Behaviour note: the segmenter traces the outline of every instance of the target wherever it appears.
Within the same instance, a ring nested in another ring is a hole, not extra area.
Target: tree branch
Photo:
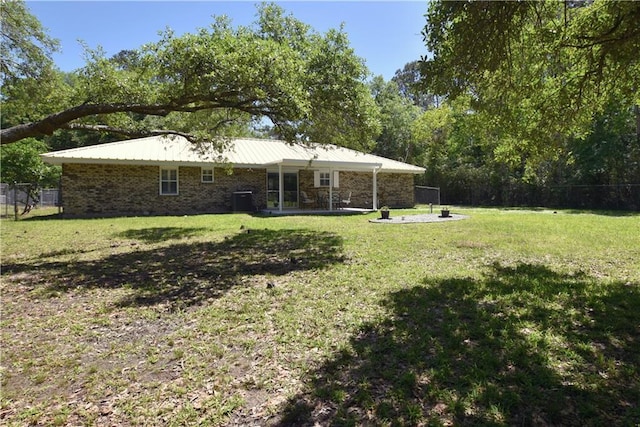
[[[175,135],[183,137],[193,143],[199,142],[195,136],[189,133],[168,129],[131,129],[108,126],[109,125],[99,125],[79,123],[67,123],[60,127],[59,129],[92,131],[97,132],[106,132],[118,134],[130,137],[140,138],[144,137],[164,135]],[[225,119],[218,122],[208,130],[215,133],[224,126],[224,125],[235,122],[235,119]]]
[[[189,99],[178,99],[166,104],[155,104],[150,105],[142,104],[113,103],[107,104],[85,104],[73,107],[58,113],[50,115],[38,121],[14,126],[0,131],[0,145],[9,144],[25,138],[52,134],[55,130],[65,128],[70,130],[69,123],[75,120],[90,116],[123,112],[128,112],[158,116],[165,116],[172,112],[194,112],[198,111],[229,108],[241,111],[254,115],[265,115],[269,116],[274,113],[271,108],[258,105],[251,99],[234,101],[191,98]]]
[[[174,135],[181,136],[193,143],[197,142],[196,138],[192,135],[188,133],[172,130],[157,129],[145,130],[139,130],[113,127],[106,125],[96,125],[77,123],[68,123],[60,127],[61,129],[74,130],[79,130],[114,133],[131,137],[141,138],[143,137],[165,135]]]

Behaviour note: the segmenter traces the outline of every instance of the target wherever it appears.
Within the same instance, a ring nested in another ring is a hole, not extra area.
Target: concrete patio
[[[343,208],[330,210],[326,209],[301,209],[297,208],[291,209],[284,209],[281,211],[276,208],[272,208],[270,209],[264,209],[260,211],[261,214],[268,215],[288,216],[289,215],[351,215],[366,214],[376,212],[376,210],[361,208]]]

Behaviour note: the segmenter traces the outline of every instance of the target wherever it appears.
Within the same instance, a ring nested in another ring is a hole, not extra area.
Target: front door
[[[283,183],[284,188],[283,199],[284,199],[283,208],[298,208],[298,172],[283,172]],[[279,174],[276,170],[267,174],[267,208],[279,208],[279,190],[280,186],[279,179]]]

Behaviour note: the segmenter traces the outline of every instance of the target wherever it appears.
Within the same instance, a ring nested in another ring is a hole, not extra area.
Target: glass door
[[[284,188],[284,208],[298,208],[298,176],[297,172],[283,172]]]
[[[284,190],[283,199],[283,208],[298,208],[298,172],[283,172],[283,184]],[[267,173],[267,208],[279,208],[279,173],[275,171]]]
[[[268,172],[267,177],[267,208],[279,208],[279,176],[278,172]]]

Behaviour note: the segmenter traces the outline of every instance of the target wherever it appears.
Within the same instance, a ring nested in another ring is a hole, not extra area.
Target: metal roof
[[[419,174],[425,172],[424,168],[378,156],[328,144],[297,145],[277,140],[240,138],[232,140],[230,145],[222,154],[205,145],[197,146],[182,137],[153,136],[46,153],[42,155],[43,160],[52,164],[74,163],[95,164],[137,164],[200,166],[208,166],[228,163],[239,168],[264,167],[281,165],[287,167],[332,168],[344,170],[369,170],[378,169],[386,172],[409,173]]]

